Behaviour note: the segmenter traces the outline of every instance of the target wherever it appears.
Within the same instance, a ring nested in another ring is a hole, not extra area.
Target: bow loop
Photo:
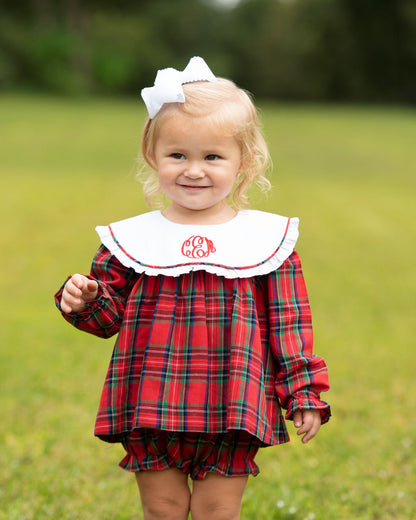
[[[154,86],[142,89],[141,94],[147,108],[150,118],[153,119],[165,103],[180,102],[185,102],[185,97],[182,86],[183,84],[198,81],[206,81],[215,82],[216,78],[205,62],[201,57],[193,57],[183,71],[179,71],[173,68],[160,69],[157,73]]]

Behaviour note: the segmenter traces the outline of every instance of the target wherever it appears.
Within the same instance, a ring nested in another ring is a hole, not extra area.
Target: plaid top
[[[265,275],[230,279],[200,270],[177,276],[150,276],[125,267],[102,245],[93,260],[90,277],[99,281],[99,292],[96,300],[90,303],[82,313],[63,314],[65,319],[79,329],[105,338],[118,334],[102,393],[94,434],[109,442],[118,442],[131,430],[144,427],[173,431],[224,432],[230,429],[245,430],[255,436],[265,445],[279,444],[289,440],[280,407],[287,409],[286,418],[291,419],[296,409],[320,409],[322,422],[329,420],[330,410],[328,404],[320,400],[319,392],[329,390],[326,366],[322,358],[312,355],[312,331],[311,314],[299,257],[295,250],[277,270]],[[59,309],[62,287],[55,296]]]

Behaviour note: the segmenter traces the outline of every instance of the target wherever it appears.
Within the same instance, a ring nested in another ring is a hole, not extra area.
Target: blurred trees
[[[416,6],[414,0],[242,0],[229,10],[218,0],[141,0],[120,2],[104,0],[0,0],[0,89],[37,89],[68,94],[91,93],[131,94],[153,83],[156,69],[168,66],[183,68],[192,55],[202,55],[217,75],[229,77],[259,97],[289,99],[390,102],[411,103],[416,101]]]

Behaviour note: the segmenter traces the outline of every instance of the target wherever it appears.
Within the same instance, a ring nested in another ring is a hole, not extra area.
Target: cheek
[[[161,164],[156,170],[159,178],[159,183],[169,182],[173,180],[176,177],[174,168],[170,166],[165,164]]]
[[[163,175],[160,175],[158,176],[159,184],[163,190],[164,189],[167,188],[172,183],[170,183],[168,178],[167,177]]]

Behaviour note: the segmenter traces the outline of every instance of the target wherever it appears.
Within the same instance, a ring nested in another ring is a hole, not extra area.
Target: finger
[[[310,418],[303,416],[303,421],[301,426],[298,430],[296,434],[301,435],[308,432],[311,429],[313,421],[313,418]]]
[[[81,299],[68,293],[64,294],[63,294],[61,302],[61,307],[64,311],[65,312],[72,312],[76,306],[80,305],[82,303]],[[65,310],[65,309],[69,309],[70,310]]]
[[[296,428],[297,428],[301,427],[303,422],[302,417],[303,415],[301,410],[296,410],[293,415],[293,421]]]
[[[79,298],[82,294],[82,290],[70,279],[67,283],[64,288],[64,296],[69,296],[75,298]]]
[[[319,430],[320,425],[318,423],[318,425],[313,427],[304,435],[302,439],[302,443],[306,444],[307,443],[315,437]]]
[[[80,274],[74,274],[71,278],[70,280],[77,288],[82,289],[85,285],[85,283],[86,277]]]
[[[61,303],[61,309],[66,313],[74,312],[77,308],[82,302],[81,299],[75,296],[70,295],[68,292],[64,292],[62,296]]]
[[[62,299],[61,304],[61,309],[64,313],[68,313],[72,312],[72,308],[66,303]]]
[[[95,298],[98,289],[98,285],[96,281],[90,279],[83,275],[77,274],[72,277],[74,284],[75,289],[72,293],[74,297],[81,298],[77,303],[81,303],[83,300],[87,301]]]
[[[87,279],[86,286],[87,291],[90,293],[95,293],[98,289],[98,283],[94,280]]]
[[[303,438],[302,437],[302,442],[306,444],[308,442],[313,438],[315,437],[319,430],[321,425],[321,422],[320,417],[315,417],[312,423],[308,428]]]

